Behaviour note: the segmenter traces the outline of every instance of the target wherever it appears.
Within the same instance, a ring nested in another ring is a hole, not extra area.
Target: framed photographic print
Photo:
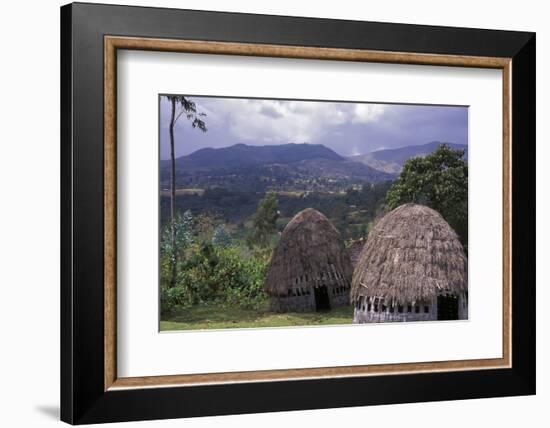
[[[62,420],[74,424],[535,394],[535,183],[535,37],[533,33],[86,4],[61,7],[62,93],[62,203],[61,384]]]

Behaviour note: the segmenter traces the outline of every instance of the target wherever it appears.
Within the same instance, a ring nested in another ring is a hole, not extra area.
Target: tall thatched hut
[[[386,214],[370,232],[355,269],[352,281],[351,300],[354,307],[354,323],[394,321],[413,321],[447,319],[466,319],[468,312],[468,301],[467,258],[455,232],[439,213],[428,207],[416,204],[405,204]]]
[[[318,311],[349,304],[350,285],[352,274],[352,266],[347,252],[338,231],[324,215],[314,209],[308,208],[295,215],[285,228],[282,234],[278,245],[274,252],[265,284],[265,288],[271,299],[271,309],[279,312],[296,311]]]

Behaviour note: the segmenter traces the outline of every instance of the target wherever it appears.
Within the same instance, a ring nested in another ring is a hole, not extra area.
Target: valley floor
[[[237,307],[229,307],[222,305],[199,305],[188,308],[177,309],[174,314],[168,317],[164,315],[161,319],[160,326],[160,331],[183,330],[241,328],[300,326],[351,324],[353,316],[353,307],[349,306],[336,308],[327,312],[319,312],[299,313],[295,312],[283,313],[269,312],[267,303],[263,309],[245,309]]]

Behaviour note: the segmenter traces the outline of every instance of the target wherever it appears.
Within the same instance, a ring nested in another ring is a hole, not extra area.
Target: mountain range
[[[252,146],[244,144],[237,144],[232,146],[221,148],[206,148],[197,150],[189,155],[180,157],[176,159],[176,169],[184,167],[195,169],[229,168],[273,164],[285,164],[313,159],[324,159],[334,161],[345,161],[346,159],[324,145],[316,144],[290,144],[263,146]]]
[[[175,159],[177,187],[228,187],[245,190],[269,188],[312,190],[320,190],[320,185],[325,190],[332,190],[357,183],[369,182],[374,183],[395,179],[407,159],[416,156],[424,156],[434,151],[441,143],[433,142],[424,145],[408,146],[395,149],[379,150],[361,155],[344,157],[322,144],[288,144],[264,146],[253,146],[242,144],[221,148],[205,148]],[[170,160],[161,160],[161,183],[165,188],[170,175]],[[453,149],[465,149],[467,159],[467,145],[449,144]]]
[[[269,176],[286,177],[290,179],[302,179],[306,177],[324,177],[351,178],[361,181],[376,182],[390,180],[395,177],[391,174],[377,170],[363,163],[354,161],[340,155],[321,144],[289,144],[266,146],[251,146],[243,144],[239,144],[223,148],[205,148],[175,159],[177,180],[191,175],[196,176],[245,176],[264,177]],[[161,163],[161,181],[170,176],[170,162],[164,159]]]
[[[406,146],[394,149],[383,149],[360,155],[353,156],[349,156],[348,159],[365,164],[375,169],[391,174],[399,174],[405,161],[416,156],[425,156],[436,150],[442,142],[436,141],[421,145]],[[455,150],[465,150],[464,160],[468,159],[468,146],[463,144],[445,143]]]

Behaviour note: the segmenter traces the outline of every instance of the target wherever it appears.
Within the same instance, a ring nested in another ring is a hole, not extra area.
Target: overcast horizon
[[[398,148],[405,146],[426,144],[435,141],[463,144],[468,144],[468,108],[464,106],[446,106],[310,101],[207,97],[191,96],[187,97],[196,103],[198,111],[206,113],[204,120],[208,129],[205,133],[191,127],[191,122],[183,116],[179,119],[174,130],[175,134],[176,157],[184,156],[203,148],[220,148],[240,144],[259,146],[299,143],[322,144],[343,156],[363,154],[377,150]],[[165,96],[160,96],[160,159],[169,159],[169,134],[170,104]]]

